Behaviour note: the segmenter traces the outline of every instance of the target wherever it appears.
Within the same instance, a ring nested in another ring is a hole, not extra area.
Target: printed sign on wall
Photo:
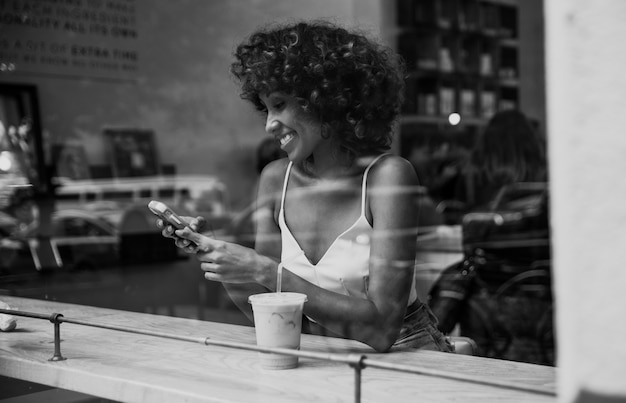
[[[114,176],[118,178],[144,176],[155,176],[160,174],[160,167],[154,131],[142,129],[115,129],[111,128],[104,131],[105,137],[109,147],[109,152]]]
[[[137,7],[136,0],[65,0],[61,1],[37,0],[0,0],[0,78],[6,74],[14,74],[42,76],[58,76],[68,78],[85,78],[111,80],[134,80],[138,72],[139,54],[138,50]]]

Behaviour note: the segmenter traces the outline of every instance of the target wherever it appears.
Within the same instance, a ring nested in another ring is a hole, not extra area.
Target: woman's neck
[[[353,176],[358,173],[353,159],[346,153],[341,151],[334,151],[336,152],[319,153],[312,155],[301,164],[301,167],[304,173],[314,179],[327,179],[331,180]]]

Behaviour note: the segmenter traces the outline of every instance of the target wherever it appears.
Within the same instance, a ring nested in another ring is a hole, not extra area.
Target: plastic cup
[[[300,346],[302,318],[303,305],[307,298],[306,294],[286,292],[279,293],[266,293],[251,295],[249,298],[253,311],[257,345],[261,347],[283,348],[299,350]],[[297,368],[299,357],[295,356],[258,352],[262,368],[275,370]]]

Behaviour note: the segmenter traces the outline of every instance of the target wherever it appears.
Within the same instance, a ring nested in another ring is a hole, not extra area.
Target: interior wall
[[[626,198],[626,181],[621,177],[626,170],[626,144],[622,119],[626,104],[624,92],[626,85],[626,53],[618,52],[626,35],[626,2],[619,0],[592,2],[585,0],[551,0],[546,2],[547,99],[549,123],[549,157],[551,176],[551,206],[553,263],[557,316],[559,400],[563,402],[622,402],[626,400],[626,295],[626,271],[623,266],[626,259],[626,210],[623,203]]]
[[[239,98],[237,89],[228,72],[232,52],[237,43],[257,27],[272,21],[324,17],[348,25],[362,23],[368,29],[380,26],[377,15],[383,2],[379,0],[360,2],[356,0],[295,0],[285,1],[263,0],[177,0],[123,0],[109,3],[133,6],[138,36],[133,43],[138,55],[137,70],[119,79],[95,79],[78,75],[64,77],[41,71],[34,74],[22,71],[18,62],[15,71],[0,71],[0,82],[34,83],[38,88],[43,128],[50,144],[75,139],[84,144],[90,164],[107,164],[108,160],[103,134],[104,128],[115,127],[150,129],[155,131],[161,164],[174,164],[178,173],[217,175],[228,185],[233,209],[244,207],[252,198],[257,175],[256,170],[255,149],[265,135],[262,117]],[[67,45],[91,34],[50,28],[40,27],[36,29],[19,29],[18,33],[30,33],[33,44],[46,41],[50,52],[50,44],[63,42]],[[116,40],[109,35],[95,44],[104,47],[113,44]],[[28,0],[36,15],[45,11],[37,6],[36,0]],[[64,67],[54,66],[54,71],[61,71]],[[9,47],[0,43],[0,51]],[[11,32],[0,26],[0,32]],[[87,31],[94,24],[85,24]],[[84,7],[95,2],[84,2]],[[16,41],[20,38],[7,38]]]

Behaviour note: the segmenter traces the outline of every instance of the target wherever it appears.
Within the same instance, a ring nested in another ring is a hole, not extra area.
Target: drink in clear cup
[[[287,292],[280,293],[265,293],[252,295],[248,298],[253,310],[257,345],[263,347],[270,347],[296,349],[300,348],[303,303],[307,300],[306,294]],[[278,354],[259,353],[262,367],[268,369],[288,369],[298,367],[298,357]]]

